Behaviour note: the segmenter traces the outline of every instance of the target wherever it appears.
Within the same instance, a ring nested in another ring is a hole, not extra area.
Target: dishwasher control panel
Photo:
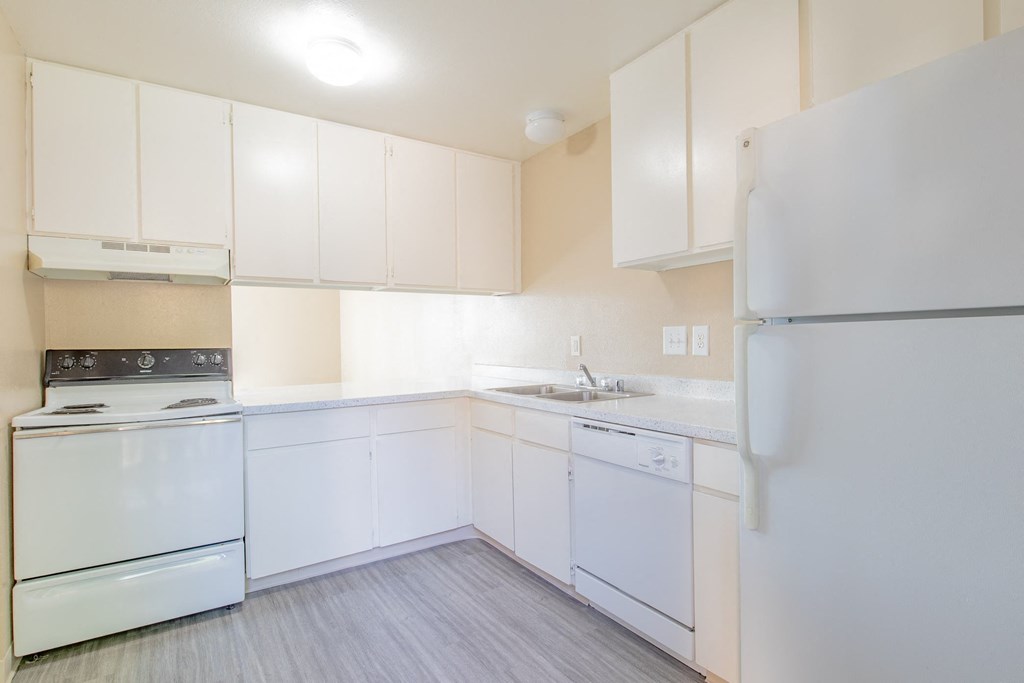
[[[670,473],[677,470],[687,462],[687,451],[682,444],[667,442],[661,442],[648,439],[640,439],[638,443],[638,465],[641,470],[645,469],[658,473]]]
[[[692,482],[692,439],[684,437],[589,420],[578,419],[573,421],[572,444],[574,453],[630,469],[687,483]]]

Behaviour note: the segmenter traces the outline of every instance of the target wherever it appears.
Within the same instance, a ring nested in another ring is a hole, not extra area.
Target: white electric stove
[[[232,399],[230,350],[224,349],[137,350],[46,351],[44,407],[14,418],[14,650],[19,656],[241,601],[244,597],[243,518],[243,449],[240,405]]]

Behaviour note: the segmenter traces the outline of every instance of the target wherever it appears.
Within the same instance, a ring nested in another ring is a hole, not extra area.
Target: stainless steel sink
[[[633,392],[614,392],[594,390],[577,390],[565,392],[557,393],[538,397],[552,400],[556,400],[570,402],[588,402],[621,399],[640,396],[647,396],[652,394]]]
[[[604,391],[595,389],[578,389],[570,386],[546,384],[544,385],[530,385],[526,386],[494,388],[493,391],[560,401],[577,403],[621,399],[642,396],[649,396],[649,393]]]
[[[492,391],[521,395],[536,396],[566,392],[571,392],[575,389],[570,386],[554,385],[547,384],[543,385],[531,385],[525,386],[496,388]]]

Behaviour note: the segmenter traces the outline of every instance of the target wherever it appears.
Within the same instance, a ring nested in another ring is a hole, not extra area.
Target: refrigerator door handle
[[[760,316],[750,310],[748,300],[747,243],[748,201],[750,194],[756,186],[757,176],[755,145],[757,138],[757,130],[753,128],[743,131],[737,139],[737,191],[735,203],[734,249],[734,317],[738,320],[757,320]]]
[[[737,428],[737,449],[742,465],[742,506],[744,525],[748,530],[756,530],[759,526],[759,474],[750,446],[748,399],[748,345],[750,337],[757,332],[759,326],[755,324],[737,324],[734,334],[736,405]]]

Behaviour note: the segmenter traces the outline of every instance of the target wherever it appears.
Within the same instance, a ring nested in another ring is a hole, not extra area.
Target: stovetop
[[[14,418],[12,424],[16,428],[66,427],[161,421],[241,413],[241,405],[231,396],[231,382],[209,382],[165,383],[142,386],[122,385],[49,387],[46,391],[45,405],[41,408]]]
[[[151,350],[47,351],[45,403],[43,407],[15,418],[11,423],[17,429],[68,427],[163,421],[239,414],[242,406],[233,399],[230,377],[230,349],[163,349]]]

